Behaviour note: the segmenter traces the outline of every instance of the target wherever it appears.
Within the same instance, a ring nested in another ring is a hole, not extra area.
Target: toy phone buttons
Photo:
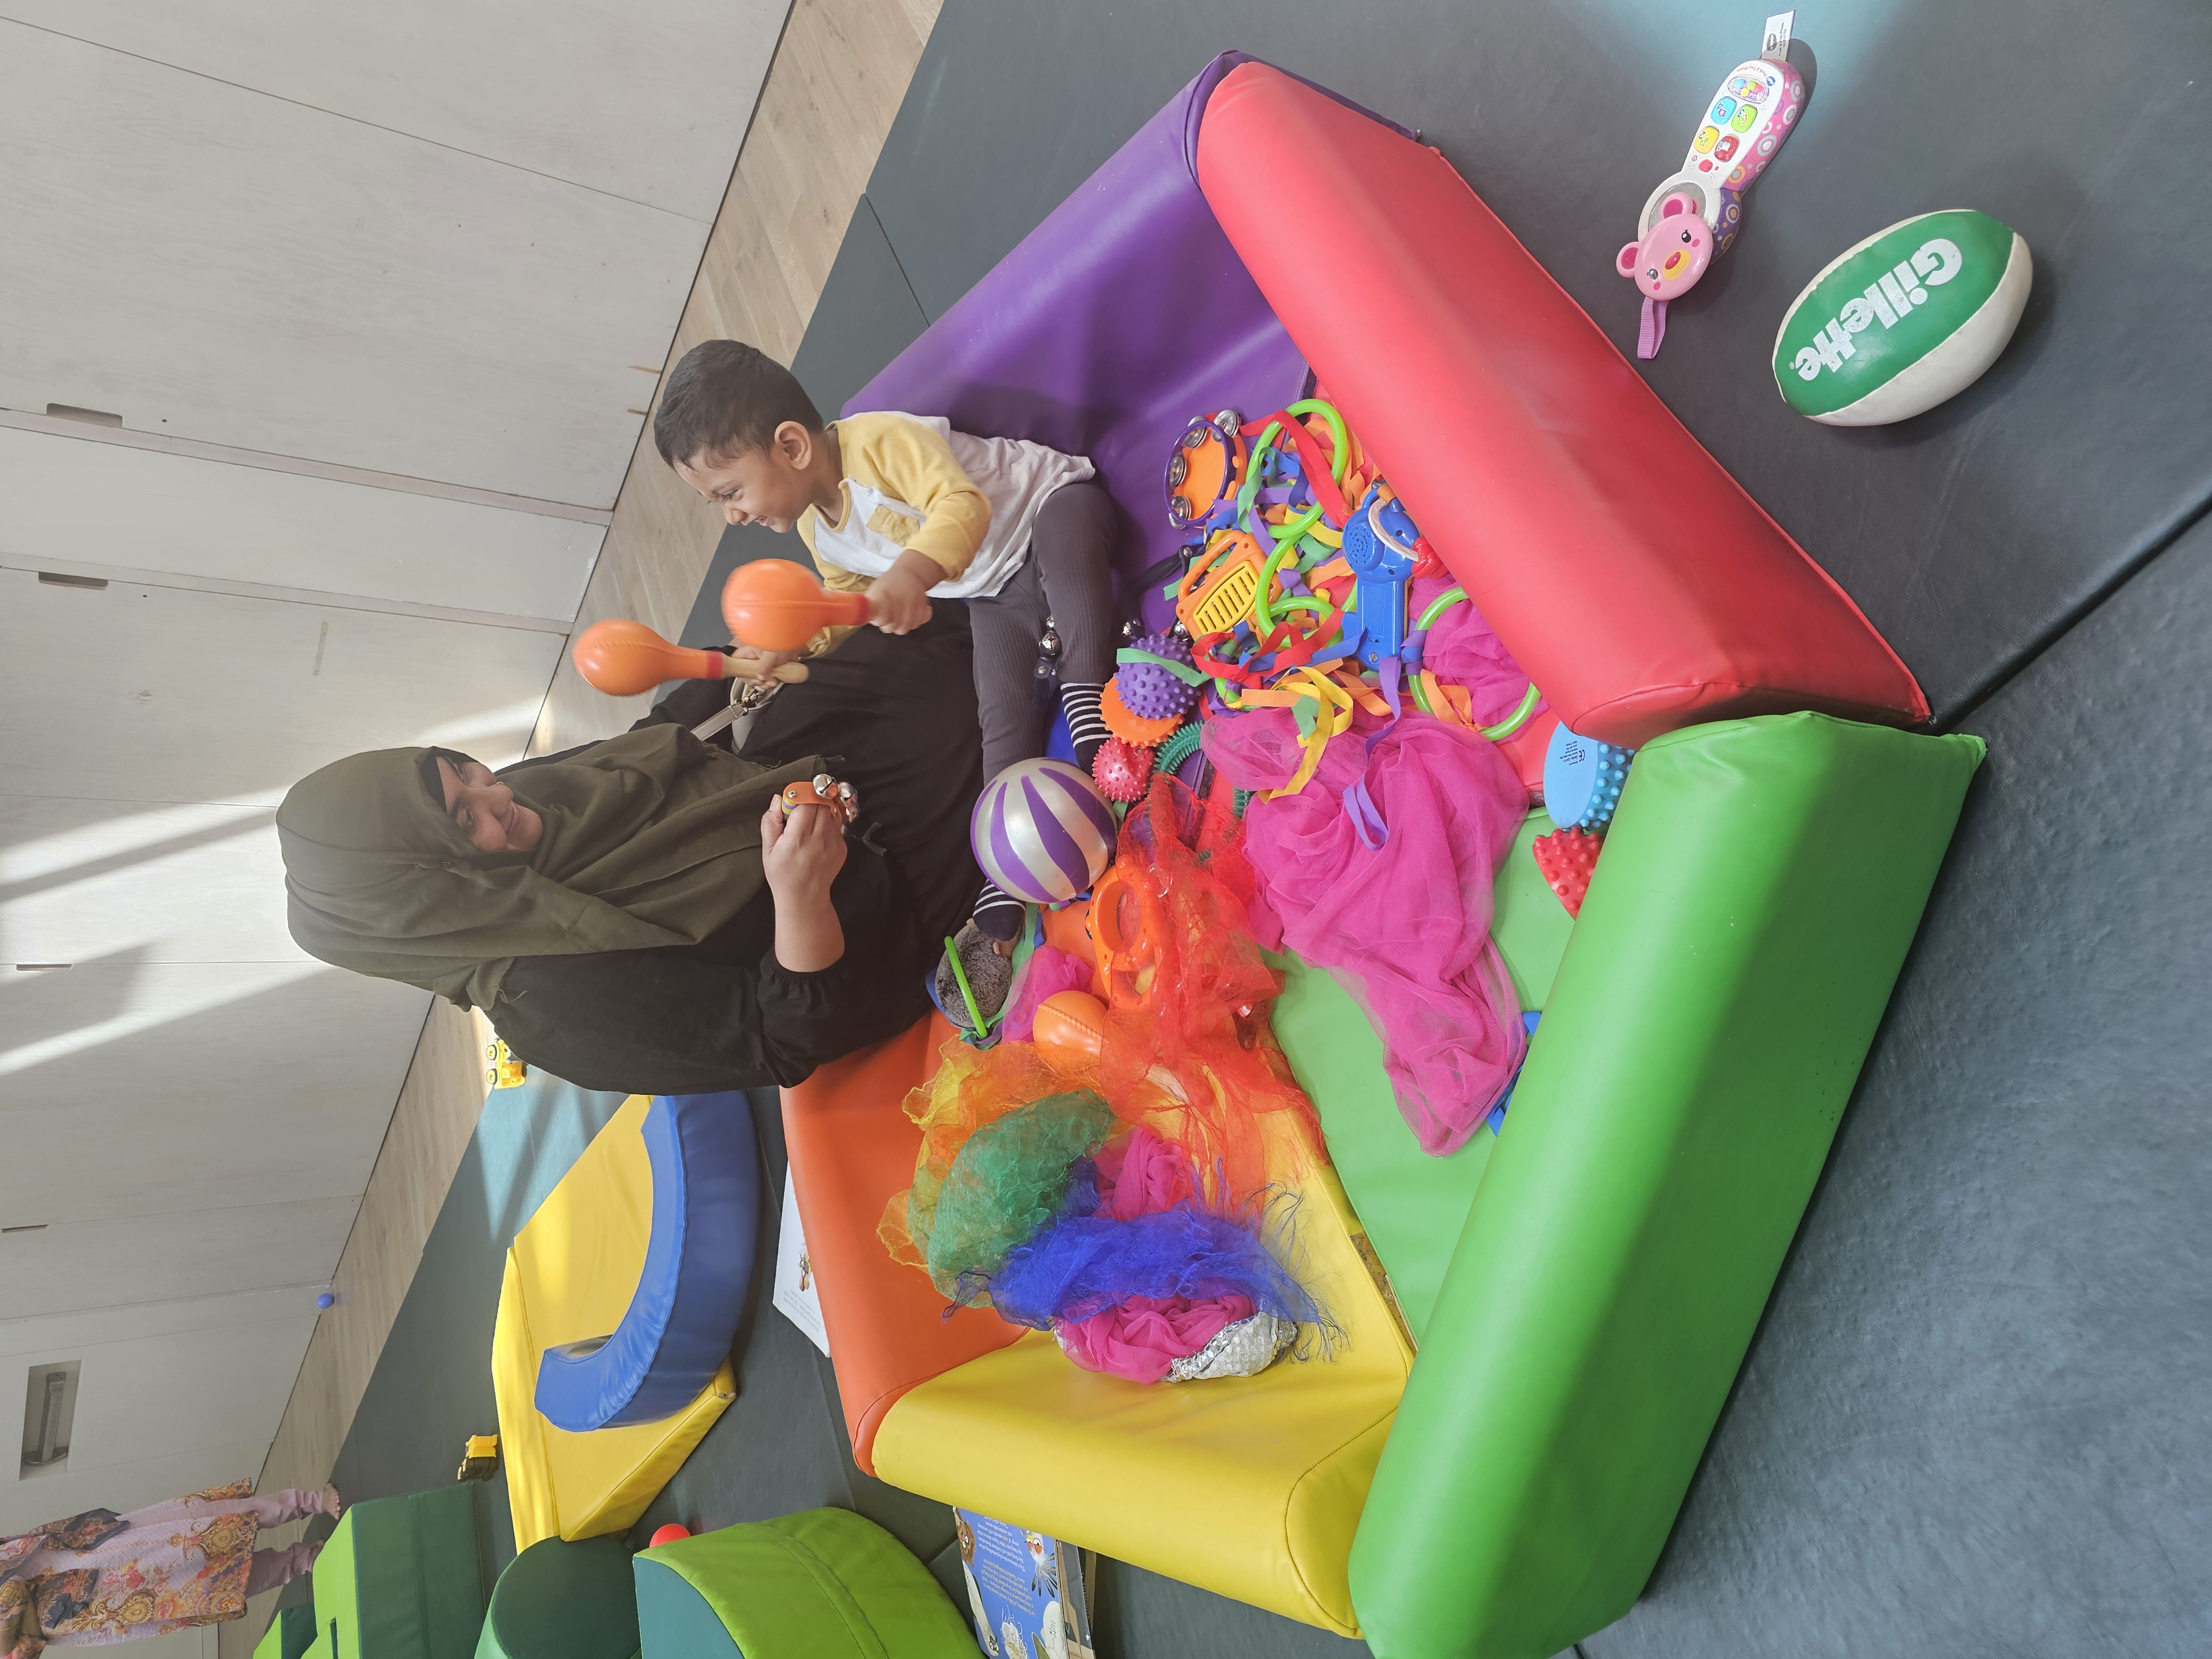
[[[1702,154],[1711,151],[1719,136],[1717,126],[1708,125],[1700,129],[1693,142],[1692,149],[1698,153]]]

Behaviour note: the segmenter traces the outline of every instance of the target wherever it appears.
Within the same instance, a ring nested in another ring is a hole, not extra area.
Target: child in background
[[[869,594],[871,624],[897,635],[927,621],[932,597],[968,601],[987,779],[1044,750],[1044,732],[1034,703],[1035,665],[1048,616],[1060,635],[1060,702],[1085,772],[1107,735],[1099,703],[1115,656],[1110,564],[1115,508],[1089,461],[1023,441],[983,438],[953,431],[944,419],[888,412],[859,415],[826,424],[794,375],[754,347],[720,339],[694,347],[668,375],[653,426],[660,456],[732,523],[799,531],[829,588]],[[1023,905],[986,881],[974,918],[980,931],[1003,944],[1017,934]],[[799,653],[748,652],[744,660],[763,679],[785,661],[830,650],[848,629],[826,629]]]

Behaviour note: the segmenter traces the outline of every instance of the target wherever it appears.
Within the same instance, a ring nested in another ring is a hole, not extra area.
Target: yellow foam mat
[[[1352,1239],[1358,1225],[1332,1170],[1316,1165],[1297,1186],[1302,1277],[1344,1328],[1334,1355],[1279,1364],[1255,1377],[1150,1387],[1081,1370],[1066,1359],[1049,1336],[1038,1333],[914,1389],[889,1411],[874,1445],[878,1474],[895,1484],[1351,1637],[1359,1634],[1346,1583],[1347,1556],[1371,1478],[1411,1364],[1411,1350]]]
[[[611,1334],[629,1306],[645,1258],[651,1227],[653,1178],[641,1130],[650,1099],[633,1096],[604,1127],[519,1233],[507,1254],[494,1338],[492,1365],[504,1467],[519,1549],[556,1534],[569,1540],[626,1529],[635,1522],[736,1395],[734,1371],[726,1359],[714,1381],[681,1413],[658,1422],[577,1434],[558,1429],[535,1410],[534,1392],[540,1355],[546,1346]]]

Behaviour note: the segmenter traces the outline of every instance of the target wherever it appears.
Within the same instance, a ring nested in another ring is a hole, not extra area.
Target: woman
[[[105,1645],[234,1619],[244,1613],[246,1599],[281,1586],[311,1566],[320,1545],[295,1544],[285,1549],[256,1549],[258,1530],[320,1514],[337,1518],[343,1507],[335,1486],[253,1496],[251,1480],[244,1480],[119,1515],[106,1509],[88,1511],[0,1541],[0,1652],[9,1659],[34,1659],[46,1648]]]
[[[965,611],[939,605],[929,623],[901,638],[861,629],[760,711],[739,756],[687,730],[728,698],[725,682],[685,686],[624,736],[494,772],[446,749],[374,750],[328,766],[293,787],[277,814],[295,940],[324,962],[420,986],[486,1013],[517,1057],[584,1088],[681,1094],[799,1082],[818,1064],[897,1033],[929,1011],[923,978],[972,905],[981,882],[967,843],[967,822],[982,780]],[[856,788],[860,816],[848,830],[828,808],[802,807],[785,818],[775,800],[786,783],[826,771]]]

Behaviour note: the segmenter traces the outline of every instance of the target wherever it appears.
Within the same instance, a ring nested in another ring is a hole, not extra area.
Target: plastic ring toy
[[[1165,921],[1160,899],[1147,879],[1117,863],[1103,874],[1093,890],[1091,912],[1092,936],[1097,953],[1099,970],[1107,985],[1109,1006],[1148,1008],[1163,981],[1157,969],[1158,942]]]
[[[1285,406],[1285,412],[1294,416],[1319,412],[1328,425],[1334,445],[1330,471],[1333,481],[1341,484],[1348,464],[1350,446],[1346,427],[1338,411],[1329,403],[1318,399],[1303,399]]]
[[[1466,602],[1468,597],[1463,587],[1455,586],[1438,596],[1425,608],[1415,625],[1416,631],[1426,631],[1454,604]]]
[[[1540,692],[1532,681],[1522,701],[1515,712],[1504,721],[1495,726],[1481,728],[1481,735],[1493,742],[1504,740],[1516,732],[1530,718],[1541,697]]]

